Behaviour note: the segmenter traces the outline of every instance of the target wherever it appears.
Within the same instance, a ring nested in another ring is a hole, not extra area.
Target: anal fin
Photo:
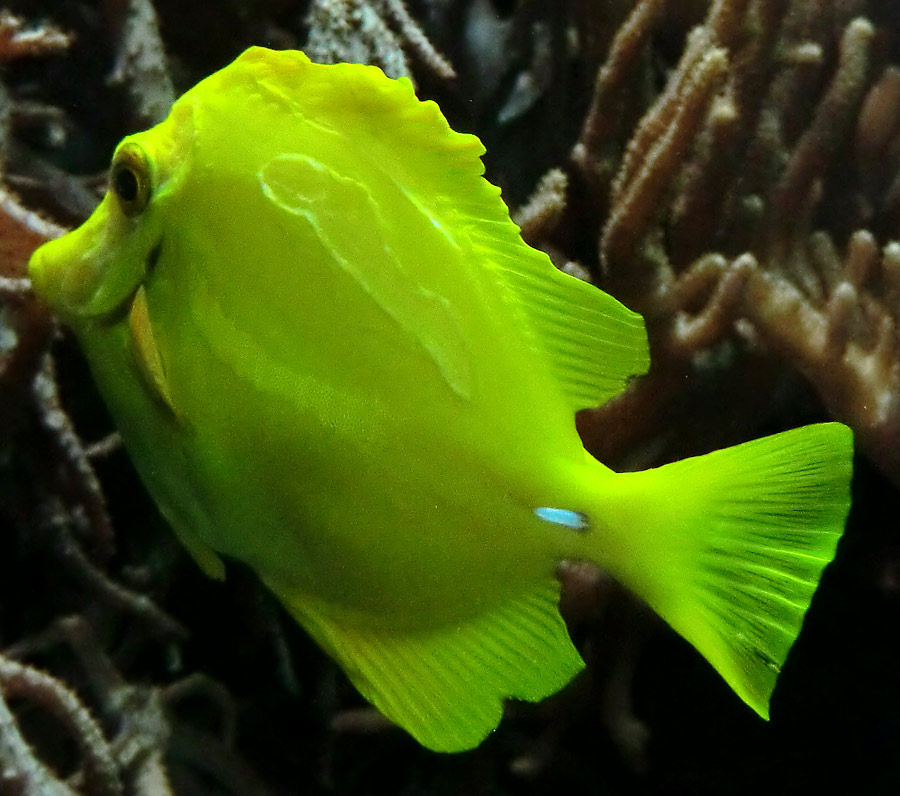
[[[539,701],[561,689],[584,665],[570,638],[558,610],[559,585],[550,580],[526,595],[511,597],[469,619],[425,629],[395,630],[381,623],[371,624],[342,617],[337,610],[267,583],[292,614],[342,668],[358,690],[388,718],[410,733],[419,743],[435,751],[458,752],[476,747],[500,722],[505,698]]]

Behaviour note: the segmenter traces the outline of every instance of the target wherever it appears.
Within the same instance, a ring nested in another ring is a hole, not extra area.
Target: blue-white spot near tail
[[[542,520],[578,531],[583,531],[588,529],[589,525],[586,515],[580,512],[564,509],[548,507],[539,507],[534,510],[535,515]]]

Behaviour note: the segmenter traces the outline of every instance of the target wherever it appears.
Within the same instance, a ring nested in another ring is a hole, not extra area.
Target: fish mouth
[[[91,317],[101,325],[115,324],[126,318],[133,346],[133,351],[138,369],[150,393],[174,415],[178,415],[172,396],[165,368],[151,320],[144,280],[140,280],[114,307]],[[67,323],[71,324],[79,314],[74,306],[69,305],[73,292],[82,281],[85,266],[91,267],[83,258],[71,259],[57,255],[52,240],[35,251],[29,260],[28,273],[35,294]],[[148,253],[147,266],[150,271],[160,255],[161,241]]]
[[[54,275],[52,266],[47,263],[52,258],[48,258],[46,248],[48,244],[44,244],[34,251],[29,260],[27,268],[27,274],[34,292],[42,302],[54,308],[58,302],[58,290],[59,280],[58,275]]]
[[[142,259],[134,258],[131,266],[128,259],[119,263],[101,248],[102,239],[90,218],[85,224],[63,236],[43,244],[31,255],[27,270],[34,294],[67,325],[76,326],[89,320],[101,323],[115,322],[127,315],[141,286],[152,276],[161,255],[163,244],[161,236],[149,246]]]
[[[33,252],[29,260],[27,271],[35,295],[63,320],[68,322],[83,314],[83,310],[95,293],[98,285],[98,266],[91,257],[85,255],[85,238],[78,229],[45,243]]]
[[[91,261],[82,257],[70,257],[64,245],[66,237],[44,243],[30,257],[27,269],[32,291],[63,323],[74,326],[82,319],[93,317],[102,322],[119,320],[127,313],[141,284],[137,284],[112,308],[103,312],[92,313],[86,309],[96,290],[95,267]]]

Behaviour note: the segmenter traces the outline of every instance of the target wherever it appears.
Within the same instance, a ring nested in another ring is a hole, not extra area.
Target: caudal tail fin
[[[848,513],[852,450],[852,433],[844,425],[829,423],[809,426],[642,472],[618,474],[612,481],[612,495],[604,494],[604,511],[616,544],[603,543],[604,531],[598,528],[597,541],[604,549],[599,558],[704,656],[743,700],[765,718],[776,678],[798,633],[823,569],[832,559]]]

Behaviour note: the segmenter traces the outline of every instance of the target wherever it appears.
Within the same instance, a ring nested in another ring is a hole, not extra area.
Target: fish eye
[[[135,144],[129,143],[119,147],[114,156],[109,175],[109,190],[115,195],[122,210],[126,215],[133,216],[144,210],[149,201],[151,193],[151,182],[148,158],[143,149]]]

